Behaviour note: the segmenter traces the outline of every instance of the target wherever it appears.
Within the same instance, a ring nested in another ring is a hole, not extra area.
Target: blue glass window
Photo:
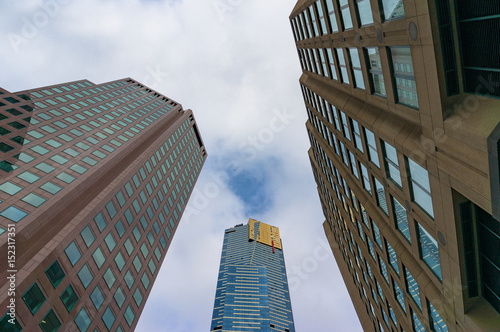
[[[92,321],[84,307],[82,307],[82,308],[76,317],[74,321],[80,332],[86,332]]]
[[[73,267],[76,264],[81,257],[81,254],[77,246],[74,241],[72,242],[71,242],[65,250],[65,252],[69,260]]]
[[[434,273],[441,282],[442,280],[440,261],[438,245],[436,240],[418,223],[418,233],[420,254],[422,259],[426,264]]]

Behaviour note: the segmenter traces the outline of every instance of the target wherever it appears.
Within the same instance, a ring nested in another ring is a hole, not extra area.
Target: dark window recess
[[[18,97],[24,100],[30,100],[32,99],[28,96],[24,94],[20,94],[22,95],[18,95]]]
[[[436,0],[437,15],[440,35],[441,42],[441,46],[444,68],[445,79],[448,97],[459,93],[459,85],[457,65],[454,42],[453,29],[449,1]]]
[[[23,113],[15,109],[11,108],[12,109],[7,109],[6,111],[13,115],[17,116],[18,115],[23,114]]]
[[[459,204],[464,244],[464,251],[466,267],[467,285],[468,297],[478,296],[480,287],[483,298],[487,300],[493,307],[496,311],[500,313],[500,281],[500,223],[493,218],[492,216],[470,201]],[[477,267],[480,267],[480,273],[477,273]]]
[[[478,291],[476,261],[475,249],[474,232],[474,224],[472,214],[472,204],[469,202],[460,204],[460,214],[462,222],[462,227],[464,251],[466,271],[467,281],[467,290],[469,298],[478,296]]]
[[[483,297],[494,307],[496,311],[500,313],[500,281],[500,253],[500,223],[492,218],[493,217],[483,210],[476,206],[476,212],[478,224],[479,252],[480,256],[481,278],[482,289]]]
[[[19,106],[29,112],[32,112],[34,108],[32,106],[28,105],[22,105],[24,106]]]
[[[7,97],[3,99],[11,103],[17,103],[20,101],[12,97]]]
[[[488,34],[484,31],[494,31],[498,32],[500,29],[500,2],[496,1],[486,0],[468,1],[470,0],[457,0],[456,5],[458,13],[459,37],[461,45],[461,50],[464,78],[464,88],[466,92],[495,96],[500,97],[500,63],[499,59],[500,49],[500,34],[496,33]]]
[[[0,151],[5,152],[6,152],[10,151],[14,149],[13,147],[2,142],[0,142]]]

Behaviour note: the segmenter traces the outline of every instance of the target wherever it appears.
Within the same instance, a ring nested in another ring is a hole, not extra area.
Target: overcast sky
[[[300,332],[343,331],[361,331],[361,327],[325,237],[322,225],[324,220],[307,152],[310,145],[305,127],[307,117],[298,81],[301,72],[288,17],[295,4],[293,0],[75,0],[2,0],[0,4],[0,32],[0,86],[13,92],[21,90],[83,79],[98,83],[129,77],[137,80],[193,110],[209,156],[170,247],[138,324],[137,331],[200,332],[209,330],[213,307],[224,229],[247,222],[250,217],[278,227],[282,236],[296,330]]]

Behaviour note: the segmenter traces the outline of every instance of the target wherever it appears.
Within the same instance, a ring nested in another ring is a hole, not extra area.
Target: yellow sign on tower
[[[279,228],[258,221],[250,218],[248,223],[249,227],[249,240],[254,240],[260,243],[265,244],[269,246],[273,246],[278,249],[282,249],[281,245],[281,241],[279,232]],[[258,234],[255,234],[255,226],[256,222],[260,224],[258,228]]]

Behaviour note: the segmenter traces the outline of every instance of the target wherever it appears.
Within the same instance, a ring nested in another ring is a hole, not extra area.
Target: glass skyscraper
[[[279,229],[264,223],[251,219],[246,225],[241,224],[225,230],[213,315],[210,331],[295,331],[294,326],[282,246]]]
[[[1,280],[15,280],[0,287],[0,331],[130,331],[134,330],[206,157],[206,152],[191,110],[183,110],[182,105],[129,78],[97,85],[85,80],[13,93],[0,88],[0,256]]]

